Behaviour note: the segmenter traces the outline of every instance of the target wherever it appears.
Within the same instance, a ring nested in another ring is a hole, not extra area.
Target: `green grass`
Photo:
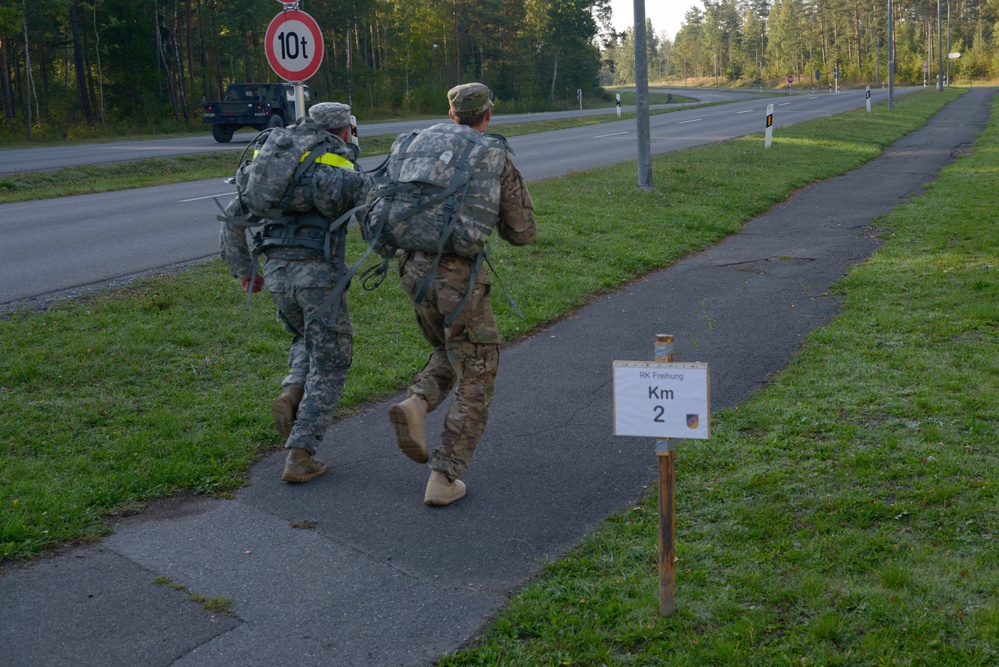
[[[0,204],[76,195],[96,193],[233,176],[240,156],[240,151],[222,150],[217,152],[107,164],[94,164],[49,171],[31,171],[0,175]],[[527,134],[599,124],[619,120],[614,113],[587,117],[532,121],[495,126],[493,130],[509,137]],[[360,138],[364,156],[386,155],[397,135],[375,135]],[[633,119],[635,112],[623,112],[620,120]],[[678,109],[660,109],[649,112],[654,115]]]
[[[0,320],[0,560],[27,558],[69,541],[93,539],[107,533],[106,517],[140,508],[147,499],[188,491],[221,495],[243,485],[248,467],[278,446],[267,407],[284,374],[288,338],[275,320],[268,295],[257,294],[247,323],[242,293],[219,260],[177,275],[139,282],[126,289],[59,304],[46,312],[24,312]],[[890,115],[880,106],[873,115],[859,111],[802,124],[779,133],[771,150],[764,150],[760,135],[658,157],[653,162],[654,192],[637,191],[634,163],[532,184],[540,230],[538,243],[522,250],[495,243],[493,261],[514,294],[526,318],[516,318],[502,298],[493,299],[499,325],[506,339],[514,339],[566,315],[601,292],[610,290],[718,240],[803,185],[857,167],[930,116],[958,92],[905,95]],[[343,398],[341,414],[401,389],[424,362],[427,348],[413,324],[407,299],[396,285],[388,283],[375,292],[351,291],[356,353]],[[354,237],[350,255],[360,252],[360,240]],[[634,237],[649,240],[636,247]]]
[[[999,664],[999,467],[999,231],[994,213],[999,205],[999,101],[991,123],[971,154],[960,157],[919,197],[876,223],[886,243],[870,260],[853,268],[836,289],[844,298],[841,315],[811,335],[785,371],[741,407],[713,415],[712,440],[683,442],[677,452],[677,516],[676,615],[659,617],[656,573],[657,497],[613,517],[516,596],[472,648],[443,659],[441,665],[905,665],[958,666]]]

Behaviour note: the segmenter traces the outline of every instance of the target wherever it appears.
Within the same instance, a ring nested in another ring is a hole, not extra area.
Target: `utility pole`
[[[653,188],[651,159],[648,90],[647,44],[645,7],[644,0],[634,0],[635,69],[636,87],[636,113],[638,148],[638,186],[643,189],[649,190]]]
[[[894,47],[893,24],[893,11],[892,0],[888,0],[888,31],[887,35],[888,41],[888,76],[889,98],[889,110],[894,110]]]
[[[947,0],[947,50],[948,54],[947,61],[947,79],[946,79],[948,88],[951,84],[950,63],[950,52],[951,48],[950,31],[950,0]]]
[[[938,79],[937,88],[938,92],[943,92],[943,87],[944,68],[943,65],[943,49],[941,10],[940,0],[937,0],[937,11],[938,47]]]

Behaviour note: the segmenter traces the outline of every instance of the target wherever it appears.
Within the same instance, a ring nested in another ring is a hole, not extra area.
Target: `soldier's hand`
[[[264,285],[264,280],[263,276],[255,272],[253,276],[244,276],[239,278],[241,287],[245,291],[251,291],[255,293],[261,291]]]

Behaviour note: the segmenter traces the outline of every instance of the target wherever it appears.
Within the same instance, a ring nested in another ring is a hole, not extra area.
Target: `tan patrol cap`
[[[481,83],[468,83],[459,85],[448,91],[448,98],[451,112],[459,119],[472,117],[482,113],[493,106],[489,96],[489,88]]]
[[[312,119],[327,129],[335,129],[345,127],[350,125],[351,107],[345,104],[333,102],[324,102],[315,104],[309,108],[309,114]]]

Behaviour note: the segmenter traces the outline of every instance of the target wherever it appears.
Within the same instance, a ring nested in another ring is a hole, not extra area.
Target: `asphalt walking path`
[[[612,436],[612,361],[652,359],[656,333],[674,334],[676,360],[709,362],[713,409],[735,406],[786,364],[806,334],[835,316],[839,304],[827,288],[879,247],[869,224],[912,196],[971,143],[987,122],[995,89],[976,89],[960,98],[865,167],[805,189],[721,243],[585,307],[571,317],[503,350],[495,400],[487,430],[465,478],[469,495],[451,507],[433,508],[421,504],[428,470],[404,458],[394,444],[385,401],[332,425],[320,451],[329,473],[302,486],[282,483],[283,454],[273,454],[252,468],[250,485],[230,500],[200,499],[158,503],[151,510],[119,522],[111,537],[0,575],[0,665],[337,665],[427,665],[475,637],[507,597],[609,515],[633,505],[656,478],[656,459],[651,439]],[[230,615],[209,613],[187,595],[232,599]],[[430,417],[428,434],[439,433],[444,407]],[[683,445],[677,456],[678,479],[682,485]],[[678,596],[682,597],[682,567],[678,572]]]

